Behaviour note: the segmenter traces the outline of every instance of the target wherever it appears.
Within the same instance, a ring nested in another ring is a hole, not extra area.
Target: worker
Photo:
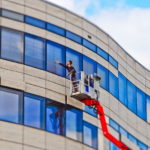
[[[68,73],[68,76],[72,77],[70,78],[72,82],[74,88],[74,92],[77,92],[78,87],[77,89],[76,75],[76,71],[74,67],[72,65],[72,61],[71,60],[67,61],[67,64],[66,65],[61,63],[58,61],[54,62],[57,64],[58,64],[67,69]]]

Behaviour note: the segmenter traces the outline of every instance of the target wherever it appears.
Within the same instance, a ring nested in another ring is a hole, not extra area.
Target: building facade
[[[0,20],[1,31],[0,66],[0,149],[3,150],[117,150],[118,148],[105,138],[102,133],[100,124],[96,114],[93,110],[85,106],[80,102],[70,97],[69,88],[69,81],[66,75],[66,70],[60,66],[55,64],[55,60],[65,64],[67,60],[72,60],[77,73],[83,70],[86,74],[91,74],[96,73],[101,76],[100,89],[100,100],[105,112],[109,130],[115,137],[123,142],[133,150],[150,150],[150,71],[145,68],[140,64],[131,56],[115,41],[106,33],[96,26],[85,19],[65,9],[42,0],[0,0],[1,13]]]

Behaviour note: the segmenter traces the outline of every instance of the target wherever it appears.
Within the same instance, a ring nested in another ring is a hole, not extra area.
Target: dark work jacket
[[[71,76],[71,80],[74,81],[76,80],[76,71],[74,67],[73,66],[69,67],[67,65],[60,63],[59,62],[60,65],[67,69],[68,73],[72,73],[70,74]]]

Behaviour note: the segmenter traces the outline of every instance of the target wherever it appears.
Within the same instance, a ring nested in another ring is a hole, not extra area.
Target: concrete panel
[[[126,70],[127,65],[125,60],[120,56],[118,54],[118,61],[119,65],[122,65]]]
[[[146,71],[146,80],[147,78],[150,82],[150,71],[146,70],[145,73]]]
[[[24,127],[24,135],[23,140],[24,144],[28,145],[33,146],[44,149],[46,148],[45,141],[46,143],[45,139],[46,141],[45,137],[45,133],[46,135],[45,131],[40,130],[32,128],[26,127]]]
[[[126,61],[128,65],[130,65],[134,70],[135,68],[135,64],[136,64],[132,57],[128,55],[127,56],[127,60]]]
[[[5,0],[2,0],[2,8],[3,8],[14,11],[20,13],[24,14],[24,6],[22,5],[20,5],[16,3]],[[19,1],[20,0],[18,0],[18,1]]]
[[[46,11],[47,9],[47,13],[60,18],[64,20],[65,20],[66,17],[65,12],[64,10],[53,5],[51,5],[47,3],[46,9],[47,7]]]
[[[21,143],[22,143],[23,137],[22,138],[23,134],[23,126],[11,123],[0,121],[0,139],[14,142]]]
[[[46,79],[46,72],[42,70],[37,69],[29,66],[24,66],[24,73],[29,75],[43,79]]]
[[[25,7],[25,15],[31,16],[38,19],[45,21],[46,21],[46,13],[39,11],[39,10],[27,7]],[[29,0],[31,1],[33,0]],[[38,0],[38,1],[39,1],[40,0]],[[35,1],[35,3],[36,3],[36,2]]]
[[[66,45],[65,38],[61,36],[51,32],[47,31],[46,34],[46,39],[49,40],[53,41],[60,44],[65,46]]]
[[[92,125],[99,127],[98,124],[98,119],[97,118],[92,116],[93,115],[89,115],[88,113],[83,112],[83,120],[90,123],[90,124],[94,124]]]
[[[116,138],[119,139],[119,133],[112,128],[113,127],[108,126],[108,129],[111,134]]]
[[[122,121],[123,119],[126,123],[128,120],[127,111],[129,110],[122,104],[120,102],[118,105],[118,114]]]
[[[125,76],[127,76],[127,72],[125,68],[123,66],[119,64],[118,71],[119,69],[119,73],[120,72]]]
[[[45,97],[45,89],[40,87],[29,84],[26,84],[25,87],[25,91],[30,93],[44,97]]]
[[[66,138],[66,150],[71,150],[69,149],[74,150],[82,150],[82,144],[79,142],[71,140]]]
[[[59,93],[54,92],[50,90],[47,90],[46,88],[46,98],[48,98],[62,103],[65,103],[66,98],[65,95],[63,95]]]
[[[53,134],[47,132],[46,135],[46,150],[65,150],[65,137]]]
[[[37,9],[41,11],[46,12],[46,3],[42,1],[38,0],[34,1],[36,0],[25,0],[25,6],[30,7],[34,9]]]
[[[108,61],[107,61],[100,56],[98,54],[96,57],[97,62],[101,65],[105,67],[107,69],[109,69],[109,66],[108,68],[109,64]]]
[[[150,88],[150,81],[148,80],[146,80],[146,87]]]
[[[13,29],[24,32],[24,23],[16,21],[10,19],[4,18],[2,16],[1,21],[1,26],[2,26]]]
[[[65,21],[61,19],[48,14],[46,16],[46,21],[53,24],[63,28],[65,28],[66,21],[65,23]]]
[[[45,80],[35,77],[29,75],[25,75],[24,77],[25,83],[31,84],[37,86],[44,88],[46,87],[46,83]]]
[[[43,29],[41,29],[37,27],[35,27],[31,25],[25,24],[25,32],[28,33],[38,36],[44,38],[46,38],[46,31]]]
[[[66,21],[71,23],[72,24],[76,25],[74,26],[82,27],[83,20],[79,17],[75,15],[70,13],[71,12],[66,12]]]
[[[96,32],[98,32],[96,34],[99,39],[105,43],[108,44],[108,35],[99,29],[98,28]]]
[[[110,64],[109,63],[108,67],[111,72],[117,77],[118,77],[118,71],[115,67]]]
[[[52,82],[46,81],[46,89],[48,89],[58,93],[62,93],[61,94],[65,95],[65,91],[66,93],[65,88],[65,87],[54,83]]]
[[[127,57],[127,53],[119,46],[118,45],[117,52],[118,56],[120,56],[126,63]]]
[[[18,63],[12,62],[5,60],[0,59],[0,68],[8,69],[9,70],[18,72],[23,73],[24,67],[23,65]]]
[[[108,40],[109,44],[109,47],[115,52],[117,52],[118,47],[119,47],[117,43],[109,36]]]
[[[127,115],[128,119],[126,120],[129,122],[127,122],[129,126],[130,126],[134,129],[137,129],[137,116],[130,111],[128,111],[127,113],[128,117]]]
[[[82,110],[84,110],[84,104],[82,103],[78,100],[70,97],[70,95],[67,95],[67,104],[68,104]]]
[[[38,148],[30,146],[28,146],[24,145],[23,148],[23,150],[46,150],[44,149]]]
[[[109,46],[108,51],[109,55],[111,56],[118,61],[118,56],[116,52],[111,48]]]
[[[94,150],[94,149],[88,146],[84,145],[83,146],[83,150]]]
[[[98,39],[97,40],[97,46],[99,47],[108,53],[108,45],[106,44],[102,41]]]
[[[26,0],[7,0],[18,4],[24,5],[25,1]]]
[[[136,79],[142,83],[144,86],[146,83],[145,78],[138,73],[135,74]]]
[[[138,63],[136,61],[135,67],[136,71],[140,74],[145,78],[146,72],[145,68]]]
[[[21,144],[13,143],[5,141],[0,141],[0,146],[1,150],[22,150],[22,145]]]
[[[117,99],[110,95],[109,100],[110,98],[109,102],[110,106],[110,110],[117,114],[119,113],[119,101]]]
[[[136,75],[135,68],[134,70],[131,66],[127,65],[127,70],[134,78]]]
[[[59,76],[48,72],[46,72],[46,80],[56,83],[60,85],[61,85],[65,86],[66,82],[65,84],[65,78]]]
[[[70,23],[66,22],[66,29],[72,32],[78,34],[76,35],[82,36],[83,34],[83,32],[81,28],[74,25]]]

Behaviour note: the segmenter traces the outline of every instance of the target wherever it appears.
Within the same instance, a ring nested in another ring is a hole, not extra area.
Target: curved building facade
[[[66,75],[66,70],[62,67],[55,64],[55,60],[64,64],[69,60],[73,60],[73,65],[78,72],[83,71],[87,74],[97,73],[101,77],[100,88],[100,102],[103,105],[109,130],[114,136],[133,150],[150,150],[150,71],[145,68],[140,64],[131,56],[115,41],[106,33],[98,27],[81,17],[65,9],[42,0],[0,0],[1,13],[0,14],[1,37],[0,52],[0,149],[5,150],[99,150],[115,150],[119,149],[103,136],[99,120],[93,110],[85,106],[79,101],[70,97],[69,88],[69,81]]]

